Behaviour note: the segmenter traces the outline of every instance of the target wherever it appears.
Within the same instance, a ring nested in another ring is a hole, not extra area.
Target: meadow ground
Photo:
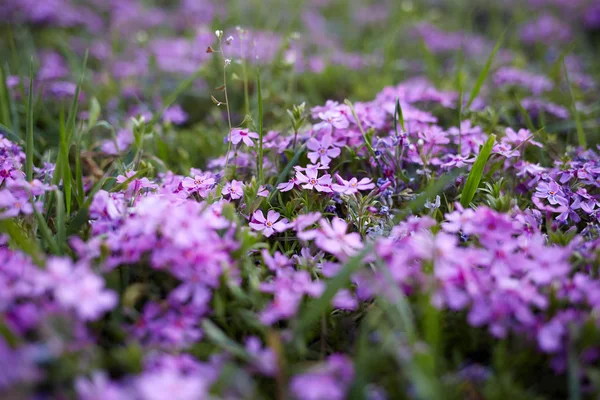
[[[365,399],[594,399],[600,396],[600,102],[600,2],[596,0],[451,1],[433,0],[263,0],[5,0],[0,3],[0,397],[8,399],[159,400],[235,399],[320,400]]]

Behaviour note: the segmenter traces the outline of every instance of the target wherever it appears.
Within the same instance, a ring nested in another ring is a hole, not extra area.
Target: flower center
[[[325,155],[326,151],[324,148],[321,148],[320,147],[319,152],[321,155]]]
[[[272,227],[273,223],[271,221],[267,221],[265,225],[268,227]]]
[[[309,183],[312,185],[316,185],[317,181],[316,179],[312,178],[309,180]]]

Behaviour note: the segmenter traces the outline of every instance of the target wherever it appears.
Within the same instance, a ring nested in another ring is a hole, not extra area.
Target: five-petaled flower
[[[300,171],[296,171],[296,179],[297,183],[302,184],[303,189],[308,189],[310,190],[315,189],[320,192],[325,192],[329,193],[333,191],[330,187],[332,181],[330,175],[326,174],[318,178],[318,170],[315,168],[307,168],[304,172]]]
[[[249,224],[254,230],[261,231],[266,237],[270,237],[273,233],[278,232],[283,232],[288,228],[287,223],[287,219],[283,219],[279,220],[280,214],[273,210],[269,211],[266,218],[261,210],[257,210],[253,215],[253,220]]]
[[[192,193],[197,191],[200,196],[204,197],[213,186],[216,180],[209,174],[202,174],[200,175],[195,175],[194,178],[188,177],[184,178],[181,183],[182,187],[186,189]]]
[[[332,158],[336,158],[340,155],[341,151],[338,147],[333,147],[333,137],[329,134],[325,134],[320,142],[314,138],[309,139],[307,143],[307,148],[312,151],[307,154],[312,163],[317,163],[320,159],[321,165],[328,165]]]
[[[566,197],[561,187],[554,181],[547,182],[540,182],[536,188],[536,192],[533,196],[540,198],[546,198],[551,205],[559,204],[563,206],[568,206],[569,202]]]
[[[315,240],[316,245],[323,250],[341,258],[354,255],[361,249],[364,247],[360,236],[357,232],[347,233],[346,234],[348,226],[346,222],[339,218],[336,217],[330,222],[324,218],[319,221],[320,226],[317,232]]]
[[[238,199],[242,197],[243,195],[244,186],[243,182],[237,181],[238,180],[233,180],[230,182],[226,183],[223,189],[222,194],[225,196],[230,196],[231,199]]]
[[[338,175],[335,176],[339,184],[333,184],[332,189],[336,192],[343,194],[354,194],[360,191],[374,189],[375,185],[370,178],[364,178],[359,181],[354,177],[349,180],[345,180]]]
[[[231,142],[236,145],[243,141],[246,145],[250,147],[254,147],[254,143],[252,139],[258,139],[259,137],[258,133],[254,132],[251,132],[247,129],[240,129],[236,128],[231,131]]]

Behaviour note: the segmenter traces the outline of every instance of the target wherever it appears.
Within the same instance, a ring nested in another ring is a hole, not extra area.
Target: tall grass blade
[[[10,97],[9,90],[6,84],[6,73],[4,67],[0,64],[0,123],[1,123],[7,126],[12,125]]]
[[[59,251],[62,255],[63,249],[67,249],[66,232],[66,224],[65,209],[65,205],[62,193],[60,191],[56,191],[56,214],[55,219],[56,241]]]
[[[501,35],[494,47],[484,67],[479,76],[471,93],[468,101],[466,107],[468,110],[479,93],[489,73],[492,64],[494,59],[504,40],[506,29]]]
[[[33,178],[33,163],[34,149],[33,126],[33,59],[31,59],[30,65],[30,69],[29,92],[27,98],[27,113],[26,136],[26,176],[27,180],[31,182]]]
[[[263,146],[263,99],[262,95],[260,75],[260,70],[257,73],[257,85],[258,107],[259,140],[258,157],[258,163],[257,161],[258,169],[258,173],[259,183],[263,183]]]
[[[570,105],[572,115],[575,120],[576,128],[578,139],[579,146],[583,147],[583,150],[587,148],[586,136],[582,126],[580,113],[577,109],[575,97],[573,91],[572,85],[571,84],[566,66],[563,59],[563,67],[565,75],[566,82],[569,89],[571,100],[571,107]]]

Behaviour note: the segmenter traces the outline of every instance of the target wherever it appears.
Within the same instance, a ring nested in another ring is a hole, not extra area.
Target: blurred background
[[[570,100],[562,86],[546,91],[545,81],[564,81],[563,64],[567,70],[587,127],[597,133],[597,101],[593,96],[598,70],[597,50],[600,27],[600,1],[594,0],[462,0],[394,1],[342,0],[267,1],[244,0],[214,1],[196,0],[164,1],[154,0],[3,0],[0,5],[0,64],[2,77],[0,119],[5,134],[22,137],[22,100],[26,95],[31,63],[34,71],[36,148],[47,149],[56,143],[60,111],[70,104],[88,52],[79,109],[88,110],[92,100],[101,106],[105,123],[85,138],[87,149],[110,156],[132,141],[130,117],[151,117],[186,78],[192,81],[162,117],[164,128],[158,153],[171,169],[179,170],[206,164],[208,156],[223,149],[223,134],[227,129],[222,107],[216,107],[210,96],[221,96],[217,88],[223,85],[223,65],[228,62],[226,77],[234,126],[256,114],[256,76],[261,73],[268,129],[286,129],[286,110],[305,101],[309,107],[350,97],[353,101],[370,100],[385,87],[416,76],[425,76],[440,89],[469,91],[497,41],[504,35],[502,46],[495,58],[491,77],[481,91],[481,98],[493,96],[495,104],[514,99],[515,92],[491,90],[519,79],[529,82],[531,93],[517,93],[534,119],[541,109],[553,119],[546,129],[561,132],[573,128],[565,107]],[[224,30],[222,54],[215,38],[215,30]],[[512,118],[510,112],[500,118]]]

